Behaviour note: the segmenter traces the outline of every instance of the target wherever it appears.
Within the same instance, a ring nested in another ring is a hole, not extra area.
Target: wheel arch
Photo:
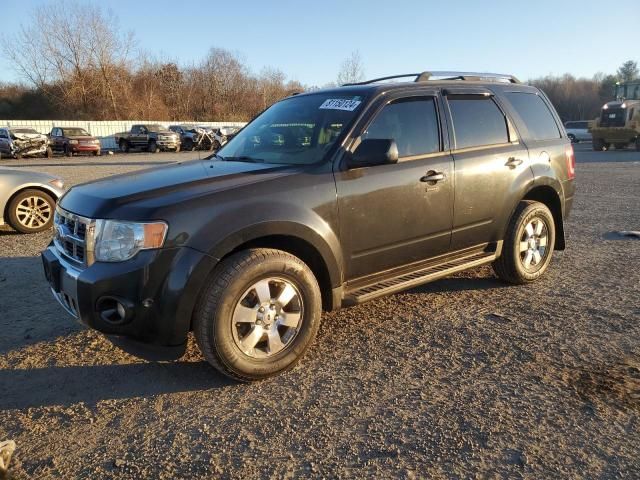
[[[556,238],[554,246],[555,250],[565,250],[565,238],[563,217],[562,210],[562,204],[558,193],[551,185],[535,185],[524,196],[521,200],[532,200],[542,203],[547,206],[553,215],[556,234]]]
[[[9,208],[12,202],[16,196],[23,192],[27,190],[37,190],[42,192],[52,197],[56,205],[59,199],[59,198],[56,192],[45,187],[39,184],[35,184],[31,185],[22,185],[12,192],[10,196],[7,199],[5,204],[2,208],[3,218],[6,224],[9,212]]]

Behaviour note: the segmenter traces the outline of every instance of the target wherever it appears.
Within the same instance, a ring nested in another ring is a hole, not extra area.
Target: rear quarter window
[[[548,140],[561,138],[560,130],[549,108],[543,99],[538,95],[534,93],[516,92],[507,92],[505,95],[526,126],[532,139],[537,140]],[[576,128],[576,126],[571,126],[567,125],[567,128]]]

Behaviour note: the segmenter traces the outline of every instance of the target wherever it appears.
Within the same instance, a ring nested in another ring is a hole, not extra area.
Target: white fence
[[[247,122],[178,122],[142,121],[133,120],[129,121],[83,121],[51,120],[0,120],[0,127],[29,127],[34,129],[40,133],[49,134],[52,128],[57,127],[77,127],[84,128],[92,135],[100,139],[102,150],[111,150],[118,149],[113,136],[117,133],[128,132],[133,124],[158,124],[167,126],[177,124],[193,124],[212,127],[233,126],[243,127]]]

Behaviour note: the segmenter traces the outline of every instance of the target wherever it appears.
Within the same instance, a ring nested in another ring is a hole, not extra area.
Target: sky
[[[258,73],[264,67],[279,68],[290,79],[309,85],[322,85],[335,80],[341,64],[354,50],[360,53],[367,78],[429,70],[450,70],[510,73],[523,80],[550,74],[571,73],[576,76],[591,76],[597,72],[613,73],[627,59],[640,60],[637,26],[640,22],[640,6],[637,0],[618,0],[605,10],[602,0],[456,1],[441,2],[424,0],[322,0],[318,1],[258,0],[181,0],[77,0],[81,3],[98,3],[118,16],[121,29],[134,32],[136,46],[157,58],[187,64],[198,63],[212,46],[237,52],[252,71]],[[34,10],[52,0],[0,0],[4,20],[0,29],[3,43],[19,33],[21,24],[27,25]],[[16,81],[20,79],[3,56],[0,60],[0,81]]]

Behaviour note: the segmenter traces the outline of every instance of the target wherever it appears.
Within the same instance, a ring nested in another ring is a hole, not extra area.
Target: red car
[[[70,157],[74,154],[83,153],[90,153],[98,157],[101,153],[101,147],[99,139],[92,136],[84,129],[76,127],[54,127],[50,134],[50,145],[54,153],[64,153],[64,155]]]

